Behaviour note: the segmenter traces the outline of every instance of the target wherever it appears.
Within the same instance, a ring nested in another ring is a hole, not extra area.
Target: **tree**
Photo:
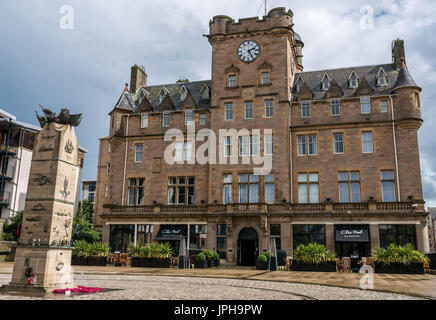
[[[94,213],[93,203],[87,200],[83,200],[78,210],[77,215],[73,222],[73,226],[72,241],[73,244],[78,241],[83,240],[89,243],[100,242],[102,234],[94,229],[93,219]]]
[[[23,212],[21,211],[14,216],[10,218],[10,223],[3,226],[3,240],[6,241],[18,241],[19,238],[18,234],[20,233],[21,229],[22,220],[23,216]]]

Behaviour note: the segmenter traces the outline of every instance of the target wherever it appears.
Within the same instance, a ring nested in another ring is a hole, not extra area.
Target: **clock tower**
[[[276,201],[290,201],[290,172],[289,168],[290,158],[289,136],[291,87],[294,73],[302,71],[302,43],[299,36],[293,30],[293,13],[282,8],[274,8],[261,20],[257,17],[240,19],[236,22],[228,16],[215,16],[210,22],[210,33],[207,37],[212,46],[212,84],[211,107],[211,128],[217,136],[220,129],[247,129],[251,132],[256,129],[260,130],[260,136],[254,142],[258,142],[260,156],[264,155],[268,148],[273,148],[272,169],[275,174]],[[216,191],[221,190],[222,176],[225,172],[232,172],[234,184],[233,193],[233,202],[239,202],[237,188],[239,170],[252,170],[258,166],[252,163],[244,165],[211,165],[210,175],[215,178],[210,179],[209,196],[210,202],[222,202],[222,195]],[[273,138],[265,137],[264,130],[272,130]],[[239,154],[239,164],[242,164],[241,151],[237,148],[233,150]],[[259,202],[265,202],[262,191]],[[265,144],[267,138],[269,146]]]

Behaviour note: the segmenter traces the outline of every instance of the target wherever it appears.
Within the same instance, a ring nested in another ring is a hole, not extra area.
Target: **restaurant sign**
[[[161,225],[158,233],[155,239],[155,240],[162,241],[167,241],[180,240],[181,238],[182,237],[187,235],[187,226],[185,225]]]
[[[335,235],[335,240],[341,242],[369,242],[369,230],[368,226],[362,225],[343,225],[339,226],[335,226],[336,230],[335,231],[336,237]]]

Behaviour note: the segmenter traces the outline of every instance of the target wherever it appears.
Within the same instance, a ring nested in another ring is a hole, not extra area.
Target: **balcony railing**
[[[365,203],[330,203],[304,204],[286,203],[276,204],[254,203],[233,203],[224,205],[220,204],[190,205],[162,205],[162,204],[142,206],[128,206],[106,205],[104,206],[106,214],[112,215],[135,214],[147,214],[151,213],[156,214],[164,213],[177,214],[208,214],[242,213],[261,214],[268,213],[272,214],[276,213],[285,214],[287,213],[300,215],[311,214],[321,215],[324,214],[357,214],[361,213],[365,214],[388,213],[399,213],[424,212],[421,205],[417,206],[410,202],[378,203],[373,201]]]
[[[3,195],[0,195],[0,206],[8,206],[10,204],[11,196],[11,192],[5,191],[4,190]]]

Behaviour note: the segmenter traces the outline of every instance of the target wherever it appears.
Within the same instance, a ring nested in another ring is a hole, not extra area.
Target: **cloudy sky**
[[[211,60],[210,44],[202,35],[208,33],[208,21],[215,15],[224,14],[235,18],[262,15],[261,0],[155,0],[16,0],[0,2],[0,107],[28,123],[37,124],[33,111],[43,104],[55,110],[65,107],[84,114],[84,120],[77,130],[81,145],[89,149],[85,162],[83,179],[95,179],[98,154],[98,138],[108,135],[109,114],[130,77],[130,68],[133,64],[144,65],[149,77],[149,84],[173,83],[183,76],[191,80],[210,80]],[[287,0],[268,0],[270,7],[285,7],[294,11],[295,29],[305,42],[304,65],[306,71],[331,68],[386,63],[391,63],[391,41],[397,38],[405,39],[408,67],[416,82],[423,87],[422,100],[425,122],[419,134],[424,195],[427,205],[436,206],[436,111],[431,102],[436,100],[436,59],[433,55],[436,51],[436,0]],[[60,8],[69,4],[74,10],[74,30],[60,28],[61,17]],[[375,12],[373,29],[361,25],[361,6],[371,6]]]

